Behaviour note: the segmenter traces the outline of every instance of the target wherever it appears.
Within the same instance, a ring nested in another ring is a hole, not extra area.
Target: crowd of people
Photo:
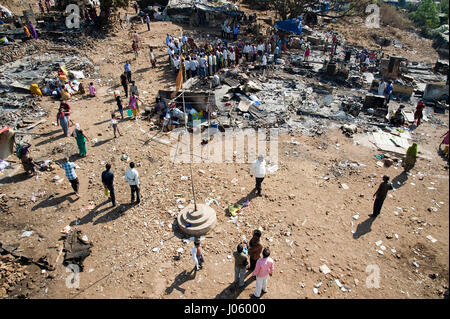
[[[184,35],[178,38],[168,33],[165,39],[168,61],[173,73],[177,75],[181,72],[184,82],[193,77],[205,78],[214,76],[222,69],[238,66],[242,63],[258,63],[263,70],[270,63],[276,62],[287,49],[292,39],[272,33],[255,41],[245,41],[239,38],[240,22],[235,20],[235,24],[224,25],[222,29],[222,37],[200,44]],[[256,287],[253,296],[258,299],[268,288],[268,278],[274,273],[274,264],[269,247],[263,247],[261,240],[262,232],[257,229],[248,243],[245,241],[238,244],[234,254],[235,267],[234,282],[237,287],[245,287],[245,279],[250,273],[256,280]],[[72,136],[76,141],[79,157],[87,157],[87,143],[88,137],[79,123],[74,123],[71,118],[71,108],[67,100],[74,94],[86,94],[82,83],[66,81],[67,72],[63,69],[58,71],[58,78],[49,83],[49,92],[44,92],[61,100],[56,117],[56,123],[61,126],[64,137]],[[124,121],[124,106],[129,108],[132,118],[137,120],[139,115],[139,105],[146,102],[140,98],[137,84],[133,78],[131,61],[127,60],[123,66],[123,71],[120,75],[120,80],[127,103],[123,103],[120,91],[114,91],[118,112]],[[167,104],[158,97],[154,112],[159,113],[162,127],[169,127],[186,116],[183,111],[177,108],[175,103]],[[36,169],[48,169],[52,167],[48,162],[41,164],[34,162],[30,155],[30,144],[20,142],[15,153],[21,160],[24,169],[27,174],[36,174]],[[141,200],[139,174],[133,161],[125,172],[124,177],[130,188],[131,203],[139,204]],[[375,218],[379,215],[389,190],[393,189],[389,176],[383,176],[383,180],[374,195],[373,213],[369,216]],[[105,194],[110,200],[113,207],[117,206],[116,195],[114,187],[114,175],[111,164],[107,163],[101,175],[101,179]],[[250,176],[255,178],[256,196],[262,196],[262,184],[266,174],[266,163],[262,155],[251,165]],[[80,183],[76,173],[77,165],[67,158],[61,166],[76,195],[80,196]],[[363,71],[376,64],[381,57],[379,53],[364,49],[358,57]],[[200,270],[205,259],[200,240],[195,240],[191,253],[196,271]],[[408,172],[415,166],[418,150],[418,144],[414,143],[407,151],[403,169]],[[340,42],[337,34],[331,32],[327,35],[324,50],[333,56],[337,53]],[[377,93],[384,96],[387,106],[392,95],[393,89],[393,81],[381,81]],[[140,35],[133,28],[132,37],[132,47],[136,60],[143,45]],[[405,106],[401,105],[390,120],[393,125],[402,126],[406,122],[402,113]],[[414,114],[415,124],[419,126],[423,117],[424,101],[419,101]],[[121,136],[118,118],[112,111],[110,123],[113,129],[114,138]],[[311,45],[300,39],[304,52],[304,60],[308,61],[311,54]],[[97,21],[96,12],[91,10],[83,13],[85,21]],[[149,47],[149,64],[154,68],[157,63],[152,47]],[[88,86],[89,97],[97,97],[97,91],[92,81]],[[30,30],[24,25],[24,31],[30,36],[37,37],[35,28],[30,24]],[[145,22],[150,32],[150,18],[146,14]],[[442,142],[447,146],[448,153],[449,132]],[[130,16],[126,13],[125,21],[130,24]],[[350,56],[346,52],[344,59],[350,61]],[[71,126],[75,126],[72,133],[68,132]],[[134,4],[135,11],[139,12],[138,5]],[[38,5],[43,9],[42,0]],[[192,119],[196,112],[191,112]]]

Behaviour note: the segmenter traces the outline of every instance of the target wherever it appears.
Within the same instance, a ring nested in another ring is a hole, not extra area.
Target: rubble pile
[[[35,120],[46,114],[45,110],[40,106],[40,98],[32,96],[29,92],[31,84],[35,83],[40,86],[48,79],[56,78],[56,70],[62,65],[71,70],[81,70],[87,74],[94,71],[94,67],[89,58],[75,54],[69,50],[64,54],[50,53],[34,53],[4,64],[0,68],[0,110],[2,110],[0,117],[0,125],[8,126],[15,128],[23,120]],[[40,52],[49,48],[48,44],[35,47]]]
[[[28,272],[24,269],[28,266],[24,266],[16,262],[16,258],[10,255],[0,255],[0,298],[8,298],[8,294],[12,292],[12,291],[18,284],[21,281],[25,278]]]

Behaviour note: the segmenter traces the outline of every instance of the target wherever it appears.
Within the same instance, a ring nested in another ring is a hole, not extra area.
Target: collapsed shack
[[[34,120],[46,114],[45,110],[40,106],[40,97],[33,97],[30,93],[31,84],[36,84],[41,90],[43,95],[53,96],[51,88],[58,80],[58,70],[62,67],[69,70],[69,74],[79,74],[75,71],[92,72],[94,68],[93,64],[87,57],[68,53],[71,55],[64,56],[60,54],[46,54],[35,53],[5,64],[0,66],[0,110],[2,111],[0,115],[0,126],[9,126],[14,129],[23,125],[24,120]],[[58,85],[64,85],[63,82]]]
[[[195,26],[203,26],[216,27],[222,25],[227,20],[231,20],[235,17],[243,15],[243,11],[239,11],[239,6],[231,2],[225,1],[215,2],[208,0],[169,0],[166,8],[167,10],[167,14],[171,21],[184,24],[189,24]]]
[[[215,102],[215,96],[213,92],[203,91],[187,91],[179,92],[160,90],[158,93],[157,101],[158,100],[165,105],[158,108],[164,115],[167,106],[171,110],[166,112],[170,115],[166,116],[164,122],[160,123],[163,126],[171,125],[180,126],[185,124],[192,129],[194,121],[199,121],[201,127],[206,127],[210,125],[212,119],[216,119],[217,115],[217,110]],[[185,123],[185,112],[186,110],[188,122]]]

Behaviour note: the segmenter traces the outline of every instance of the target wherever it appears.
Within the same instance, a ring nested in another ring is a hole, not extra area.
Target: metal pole
[[[193,178],[192,164],[191,155],[192,151],[189,152],[189,153],[190,175],[191,173],[191,186],[193,197],[194,203],[194,207],[195,211],[197,211],[196,198],[195,194],[195,190]],[[187,133],[188,133],[187,126],[187,116],[185,107],[184,90],[182,93],[183,107],[183,111],[185,115],[185,128]],[[189,148],[191,151],[190,142],[190,138],[189,141]]]

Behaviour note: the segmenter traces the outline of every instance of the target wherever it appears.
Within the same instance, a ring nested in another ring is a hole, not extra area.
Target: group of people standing
[[[261,243],[261,238],[262,232],[258,229],[253,231],[253,236],[248,243],[246,241],[239,243],[235,252],[233,252],[235,273],[234,276],[234,281],[235,287],[241,288],[245,286],[245,279],[250,273],[256,280],[256,287],[253,294],[253,297],[260,298],[262,293],[266,293],[268,290],[268,278],[274,273],[274,262],[272,258],[270,258],[270,250],[267,246],[265,249]],[[195,270],[197,271],[203,268],[203,264],[205,260],[202,250],[200,240],[195,239],[191,254],[195,266]]]

